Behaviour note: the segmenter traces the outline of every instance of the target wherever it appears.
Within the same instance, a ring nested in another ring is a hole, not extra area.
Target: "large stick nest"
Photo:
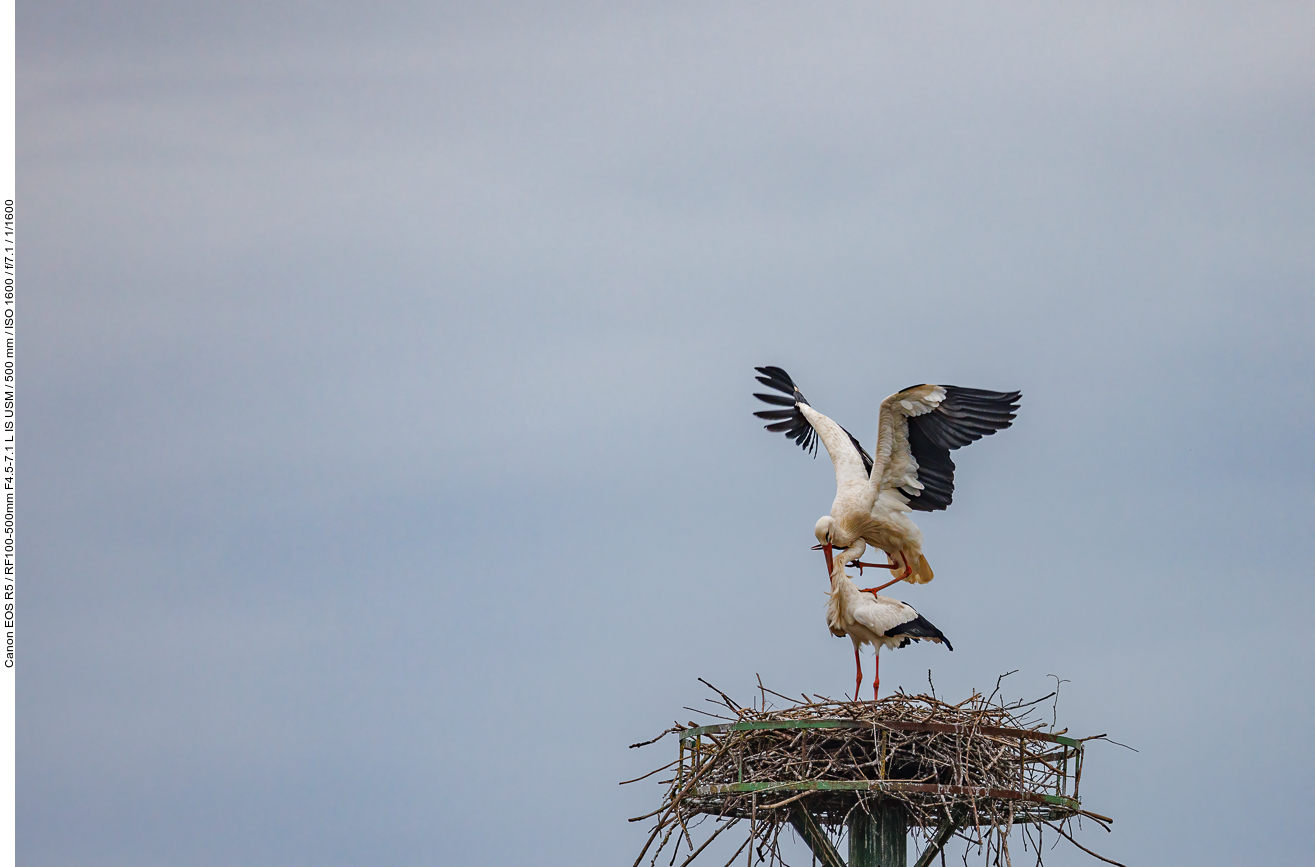
[[[804,696],[801,703],[763,688],[761,707],[744,707],[716,689],[722,714],[709,714],[729,723],[823,722],[821,727],[704,731],[694,737],[687,732],[699,724],[675,725],[645,746],[671,733],[682,734],[679,759],[651,773],[672,770],[661,808],[631,821],[656,820],[637,865],[660,838],[651,863],[674,841],[671,863],[684,850],[689,864],[713,838],[739,823],[748,824],[749,835],[732,860],[748,845],[755,845],[759,859],[783,863],[778,836],[805,810],[827,835],[836,839],[855,811],[875,812],[878,803],[902,805],[913,835],[929,842],[939,828],[954,826],[956,835],[986,855],[988,863],[1009,864],[1009,837],[1015,825],[1021,828],[1025,848],[1040,858],[1042,833],[1049,830],[1090,852],[1072,839],[1072,822],[1086,816],[1104,827],[1109,820],[1081,809],[1077,802],[1080,747],[1058,743],[1051,735],[1065,735],[1036,717],[1038,704],[1054,697],[1007,704],[979,694],[953,705],[932,696],[898,694],[873,702],[851,702]],[[695,828],[711,818],[715,827],[700,845]],[[773,709],[768,695],[789,703]]]

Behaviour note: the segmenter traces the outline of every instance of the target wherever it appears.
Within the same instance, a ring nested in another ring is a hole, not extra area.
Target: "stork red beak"
[[[822,547],[826,561],[828,581],[830,580],[834,569],[832,549],[832,545],[828,544],[823,544]]]

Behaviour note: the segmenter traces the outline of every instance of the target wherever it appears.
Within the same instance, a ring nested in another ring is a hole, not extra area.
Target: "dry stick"
[[[682,761],[681,757],[640,777],[621,782],[619,785],[624,785],[640,781],[660,772]]]
[[[773,804],[762,805],[762,809],[766,810],[775,809],[792,803],[815,793],[812,791],[803,791],[791,797]]]
[[[714,840],[724,831],[737,824],[741,819],[733,819],[728,823],[723,825],[719,828],[696,850],[681,864],[681,867],[686,867]]]
[[[657,825],[653,830],[649,838],[632,866],[633,867],[637,867],[642,861],[646,853],[661,830],[662,825]]]
[[[755,835],[757,820],[757,797],[755,792],[752,798],[752,806],[750,832],[749,840],[751,841],[747,864],[751,867],[753,851],[752,845]]]
[[[679,799],[707,772],[730,746],[729,741],[703,763],[691,776],[688,783],[681,789],[679,793],[669,798],[670,803],[642,816],[632,818],[627,821],[633,822],[642,820],[658,814],[667,812],[674,808]],[[660,826],[666,816],[662,816],[659,820]]]
[[[1110,818],[1084,810],[1077,810],[1078,814],[1092,819],[1107,832],[1113,831],[1107,824],[1115,821]]]
[[[1057,675],[1049,674],[1046,676],[1055,678],[1056,682],[1056,689],[1053,694],[1055,698],[1052,708],[1052,721],[1051,730],[1053,731],[1057,724],[1057,710],[1058,696],[1062,683],[1071,681],[1062,679]]]
[[[667,805],[666,804],[649,813],[640,816],[629,818],[627,822],[634,822],[641,821],[663,812],[667,809]]]
[[[1024,703],[1020,703],[1010,706],[1009,710],[1016,710],[1031,706],[1052,697],[1054,697],[1058,694],[1053,692],[1052,693],[1035,700]]]
[[[694,848],[689,831],[683,816],[678,811],[676,818],[680,825],[689,848],[693,850]],[[672,858],[672,864],[674,864],[675,858],[678,853],[679,847],[679,843],[677,843],[676,850]]]
[[[727,708],[737,713],[737,719],[743,719],[745,715],[753,713],[752,709],[740,708]],[[710,698],[704,698],[705,701],[720,707],[726,705],[723,703]],[[709,713],[705,711],[701,711],[704,713]],[[726,719],[725,717],[719,717]]]
[[[673,827],[667,831],[667,833],[659,844],[649,865],[655,864],[657,858],[665,847],[675,829]]]
[[[1115,861],[1104,857],[1080,844],[1060,827],[1047,821],[1046,824],[1051,827],[1076,846],[1085,852],[1102,861],[1122,867],[1127,866]]]
[[[1139,752],[1139,750],[1108,738],[1105,734],[1079,739],[1082,741],[1086,741],[1100,739],[1104,740],[1110,743],[1130,750],[1134,752]]]
[[[665,808],[660,808],[654,812],[630,821],[636,821],[663,812],[664,816],[659,818],[659,825],[663,822],[665,818],[665,813],[676,807],[681,799],[707,771],[713,767],[718,759],[729,749],[731,743],[729,739],[727,743],[719,748],[710,758],[706,759],[699,769],[692,774],[689,780],[679,793],[670,798],[671,804]]]
[[[789,697],[774,691],[769,688],[762,687],[761,679],[759,675],[759,682],[760,686],[767,692],[771,693],[775,696],[781,698],[786,701],[795,701]]]
[[[999,691],[1003,679],[1017,672],[1019,670],[1014,670],[1001,675],[997,679],[996,687],[988,698],[986,699],[985,704],[989,706],[992,700]]]
[[[712,684],[702,678],[698,678],[698,680],[719,694],[724,700],[729,708],[737,711],[741,710],[741,706],[736,703],[723,692]]]
[[[740,853],[750,842],[752,838],[748,837],[735,852],[723,867],[729,867],[733,863]]]
[[[660,740],[669,734],[681,730],[678,728],[672,728],[666,730],[653,739],[629,745],[629,748],[632,749],[652,744]]]

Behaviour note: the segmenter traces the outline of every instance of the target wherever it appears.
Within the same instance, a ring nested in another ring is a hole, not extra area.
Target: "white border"
[[[11,665],[0,667],[0,865],[15,865],[16,752],[15,731],[16,706],[14,657],[7,657]],[[0,126],[0,205],[6,200],[16,200],[15,45],[15,1],[0,0]],[[9,589],[4,595],[12,601],[16,596],[12,589],[16,580],[11,547],[10,568],[4,569],[3,586]],[[16,240],[13,223],[2,227],[11,233],[0,232],[0,247],[13,248]],[[5,251],[4,276],[12,277],[16,274],[14,251]],[[15,310],[15,295],[0,306]],[[15,436],[12,425],[8,431],[0,434],[0,439]],[[10,398],[10,422],[14,420],[14,403]],[[11,369],[11,380],[4,384],[6,391],[14,388]],[[12,322],[6,336],[13,337]],[[12,527],[6,535],[12,539]],[[3,631],[13,633],[13,627]],[[20,217],[15,207],[15,218]],[[6,445],[14,446],[11,439]],[[17,494],[12,490],[6,494]]]

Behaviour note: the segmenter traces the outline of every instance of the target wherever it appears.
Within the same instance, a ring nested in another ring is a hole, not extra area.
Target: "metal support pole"
[[[852,811],[849,822],[849,867],[907,867],[906,837],[907,833],[907,816],[903,805],[895,801],[884,800],[870,805],[870,815],[860,807]]]
[[[795,830],[822,864],[826,867],[847,867],[815,819],[801,803],[797,802],[790,807],[789,819]]]
[[[927,847],[915,863],[914,867],[929,867],[934,857],[941,852],[946,844],[956,831],[967,821],[968,809],[961,805],[956,805],[953,809],[949,819],[941,823]]]

